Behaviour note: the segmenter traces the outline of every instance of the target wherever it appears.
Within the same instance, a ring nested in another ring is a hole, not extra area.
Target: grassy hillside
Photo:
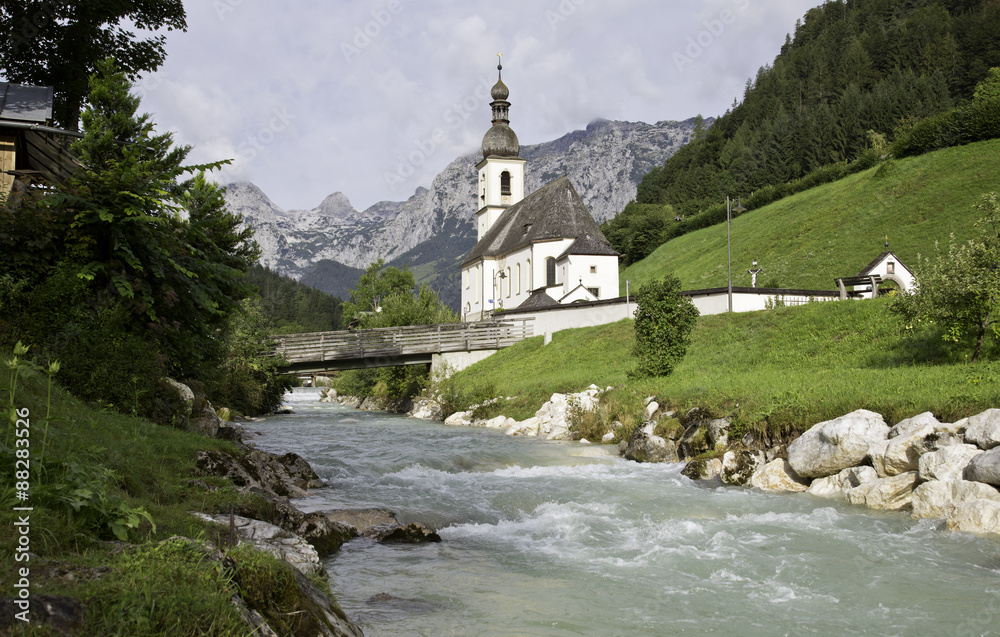
[[[174,535],[217,541],[220,528],[193,517],[190,511],[256,513],[274,507],[258,496],[238,493],[229,480],[211,477],[193,478],[197,451],[211,449],[236,452],[232,444],[112,412],[79,401],[55,386],[49,399],[46,375],[31,369],[20,369],[16,384],[7,363],[0,370],[0,407],[3,411],[4,442],[0,448],[0,578],[11,585],[23,576],[19,569],[28,568],[31,594],[69,596],[84,603],[86,611],[79,635],[245,635],[249,629],[230,600],[238,588],[233,575],[255,569],[264,556],[248,551],[229,551],[236,570],[228,572],[206,561],[200,550],[184,542],[160,543]],[[25,514],[14,507],[30,507],[30,560],[14,557],[22,537],[15,523]],[[30,463],[28,500],[17,500],[16,484],[25,477],[15,475],[15,446]],[[30,627],[15,621],[13,635],[54,635],[37,624],[41,614],[33,602]],[[15,436],[13,423],[6,419],[11,403],[29,424],[30,437]],[[262,580],[261,590],[276,598],[283,590]],[[282,567],[271,559],[268,568],[278,573]],[[5,352],[1,357],[5,364],[11,355]],[[29,447],[14,442],[29,439]],[[130,544],[115,543],[124,537]]]
[[[891,163],[887,168],[869,170],[828,185],[823,185],[738,217],[732,224],[733,285],[750,286],[750,265],[755,258],[763,269],[757,283],[764,285],[776,282],[778,286],[834,290],[834,277],[856,274],[884,249],[883,244],[888,235],[891,249],[904,263],[912,266],[918,255],[933,252],[935,240],[946,242],[952,232],[959,239],[970,238],[977,215],[972,206],[983,192],[1000,190],[1000,139],[944,150]],[[622,275],[622,291],[627,278],[635,289],[641,283],[672,272],[680,278],[684,289],[719,287],[727,284],[726,225],[721,224],[670,240],[645,259],[627,268]]]
[[[1000,404],[1000,362],[965,363],[968,349],[948,351],[935,332],[912,334],[889,309],[890,299],[869,301],[817,303],[767,311],[700,317],[687,355],[669,378],[627,381],[627,371],[636,365],[631,350],[634,340],[632,322],[558,332],[549,346],[542,345],[540,336],[507,349],[455,376],[456,385],[482,394],[485,387],[499,395],[514,397],[498,411],[519,419],[529,417],[553,392],[580,391],[591,383],[615,388],[608,394],[606,419],[634,426],[641,415],[644,397],[653,395],[681,412],[696,406],[705,407],[718,416],[731,416],[738,431],[789,432],[863,407],[881,413],[892,423],[927,410],[948,422]],[[995,362],[1000,352],[994,342],[984,358]]]

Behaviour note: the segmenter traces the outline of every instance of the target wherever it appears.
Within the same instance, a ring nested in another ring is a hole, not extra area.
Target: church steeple
[[[498,54],[501,60],[498,64],[498,81],[491,91],[491,95],[494,100],[491,104],[492,110],[492,127],[484,136],[482,148],[484,158],[492,156],[517,158],[519,154],[519,142],[515,133],[509,126],[509,90],[502,80],[502,55]]]
[[[491,91],[492,125],[484,137],[482,146],[483,158],[477,166],[479,174],[477,226],[478,239],[481,240],[505,210],[524,198],[524,160],[519,157],[519,143],[516,135],[509,125],[508,115],[510,104],[507,100],[510,92],[502,79],[502,64],[498,64],[498,81]]]

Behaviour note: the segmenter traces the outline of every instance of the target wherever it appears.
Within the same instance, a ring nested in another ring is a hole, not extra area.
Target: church
[[[478,172],[476,225],[478,242],[462,262],[462,316],[465,321],[489,320],[499,310],[538,309],[586,301],[613,299],[619,297],[618,253],[611,247],[568,178],[564,176],[525,196],[524,188],[525,160],[519,157],[520,148],[517,136],[509,125],[509,91],[502,79],[502,65],[498,65],[498,81],[492,89],[492,126],[484,137],[482,145],[483,158],[476,166]]]

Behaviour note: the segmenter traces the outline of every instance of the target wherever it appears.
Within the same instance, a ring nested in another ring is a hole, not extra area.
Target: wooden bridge
[[[337,331],[275,336],[275,354],[283,357],[289,363],[280,369],[282,373],[304,374],[340,370],[407,365],[430,364],[434,354],[502,349],[532,336],[532,327],[528,320],[522,320],[476,323],[464,323]]]

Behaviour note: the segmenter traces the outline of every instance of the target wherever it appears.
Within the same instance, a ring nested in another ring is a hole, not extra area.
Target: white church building
[[[501,77],[492,89],[492,126],[484,137],[482,145],[483,159],[477,164],[478,182],[477,243],[462,263],[462,316],[465,321],[487,320],[498,310],[539,309],[578,302],[612,299],[619,297],[618,254],[606,239],[568,178],[564,176],[526,196],[524,188],[525,160],[519,157],[520,148],[517,136],[509,125],[509,92]]]

